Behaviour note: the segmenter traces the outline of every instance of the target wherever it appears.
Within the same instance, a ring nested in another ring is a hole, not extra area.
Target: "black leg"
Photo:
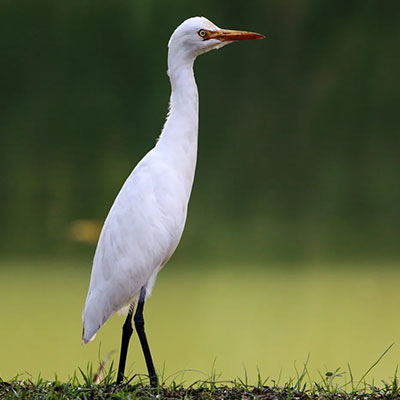
[[[126,362],[128,346],[129,346],[129,341],[133,331],[132,324],[132,316],[133,312],[134,304],[131,304],[129,310],[128,314],[122,329],[122,338],[119,365],[116,384],[122,383],[124,378],[124,374]]]
[[[158,382],[151,355],[149,347],[145,333],[144,326],[143,310],[145,301],[146,292],[146,288],[144,286],[141,290],[137,308],[134,317],[135,326],[138,334],[144,355],[150,381],[150,386],[157,387]]]

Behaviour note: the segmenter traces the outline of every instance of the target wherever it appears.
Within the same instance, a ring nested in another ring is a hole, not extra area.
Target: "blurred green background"
[[[80,347],[80,315],[86,292],[97,234],[117,192],[135,164],[153,146],[165,119],[170,90],[166,72],[167,41],[174,28],[189,16],[204,15],[221,27],[251,30],[268,35],[264,41],[236,44],[198,58],[194,68],[200,95],[199,159],[186,230],[178,251],[162,274],[146,309],[150,339],[158,368],[172,373],[189,367],[209,372],[215,359],[224,379],[241,375],[244,364],[254,378],[257,364],[271,378],[294,376],[293,361],[304,362],[309,352],[314,371],[346,366],[348,360],[361,375],[386,347],[400,338],[398,281],[400,277],[400,192],[399,137],[400,3],[393,1],[256,0],[251,2],[231,0],[193,2],[152,0],[124,1],[0,1],[0,266],[1,270],[0,293],[3,315],[0,336],[0,377],[7,378],[25,371],[51,378],[54,372],[65,379],[75,368],[97,360],[100,342],[102,356],[119,347],[121,318],[115,317],[105,326],[94,343]],[[392,376],[400,354],[396,345],[375,372],[377,379]],[[131,372],[145,372],[136,342],[130,355]]]

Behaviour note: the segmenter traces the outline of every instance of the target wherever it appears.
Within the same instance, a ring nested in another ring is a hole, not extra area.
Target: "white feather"
[[[94,257],[89,289],[83,312],[83,342],[86,343],[93,339],[99,329],[112,314],[136,301],[142,287],[146,287],[147,295],[150,295],[158,273],[173,254],[183,233],[196,165],[198,126],[198,94],[193,72],[193,62],[198,55],[219,47],[224,44],[215,39],[205,40],[199,35],[199,30],[218,31],[218,27],[204,17],[194,17],[185,21],[174,31],[169,42],[168,61],[168,73],[171,84],[171,93],[169,113],[160,137],[156,145],[138,164],[124,184],[114,202],[103,226]]]

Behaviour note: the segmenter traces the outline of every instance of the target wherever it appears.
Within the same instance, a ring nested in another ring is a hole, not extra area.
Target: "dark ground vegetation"
[[[126,385],[105,384],[95,385],[74,385],[70,383],[51,382],[43,381],[37,384],[26,380],[22,381],[0,382],[0,399],[159,399],[256,399],[279,400],[299,400],[336,399],[345,400],[349,399],[364,400],[379,400],[388,399],[393,400],[400,399],[400,390],[396,381],[389,385],[379,388],[372,386],[365,387],[361,390],[352,390],[348,392],[340,388],[323,387],[315,384],[312,389],[303,388],[299,389],[288,384],[282,387],[272,386],[253,386],[235,383],[230,385],[210,383],[199,385],[195,387],[187,387],[171,385],[153,389],[142,384]]]

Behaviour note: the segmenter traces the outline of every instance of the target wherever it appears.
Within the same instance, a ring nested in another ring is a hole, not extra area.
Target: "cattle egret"
[[[185,21],[173,32],[168,45],[168,74],[171,85],[171,92],[169,113],[156,146],[139,162],[122,187],[113,204],[103,226],[98,242],[94,258],[88,293],[83,312],[83,327],[82,342],[87,343],[93,339],[100,328],[112,314],[128,306],[128,314],[122,330],[122,341],[117,383],[123,381],[128,346],[133,330],[131,322],[135,304],[137,303],[134,321],[144,355],[151,385],[157,386],[157,378],[144,329],[143,309],[146,298],[150,295],[158,273],[168,261],[177,247],[184,229],[190,195],[194,178],[197,154],[198,120],[198,93],[193,71],[193,64],[198,55],[239,40],[262,39],[262,35],[250,32],[221,29],[204,17],[193,17]]]

